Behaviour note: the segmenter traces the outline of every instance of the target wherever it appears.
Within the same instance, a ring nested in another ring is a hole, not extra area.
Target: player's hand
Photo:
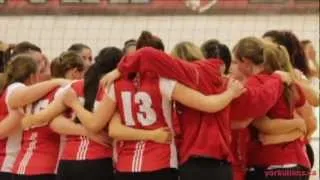
[[[117,68],[112,71],[103,76],[100,81],[100,84],[107,87],[108,88],[110,87],[113,82],[121,77],[121,73]]]
[[[305,134],[307,134],[307,126],[304,119],[300,118],[294,118],[296,119],[292,119],[297,122],[297,128]]]
[[[107,132],[94,133],[88,132],[88,137],[93,141],[106,147],[111,147],[112,145],[112,139],[109,137]]]
[[[241,82],[232,78],[230,78],[228,82],[227,91],[230,91],[232,94],[233,98],[237,98],[238,97],[245,92],[246,92],[246,89]]]
[[[152,131],[152,137],[151,141],[152,140],[155,142],[163,144],[170,144],[172,141],[173,135],[171,131],[168,127],[162,127],[164,128],[159,128]]]
[[[282,71],[276,71],[273,73],[279,75],[282,81],[287,84],[291,84],[293,80],[293,79],[290,74],[290,73]]]
[[[80,101],[79,101],[75,91],[74,90],[70,88],[70,90],[69,88],[65,94],[64,93],[63,101],[65,105],[71,108],[75,107],[76,105],[80,104]]]
[[[22,129],[26,130],[30,128],[32,124],[31,123],[31,119],[33,118],[30,118],[30,115],[26,115],[22,120],[21,123]]]
[[[43,119],[39,119],[36,115],[28,115],[24,116],[21,122],[21,126],[23,130],[27,130],[37,127],[44,126],[48,124],[48,122],[44,122]]]
[[[275,138],[271,135],[266,134],[262,133],[259,133],[258,137],[260,142],[264,145],[274,144],[273,143],[273,139]]]

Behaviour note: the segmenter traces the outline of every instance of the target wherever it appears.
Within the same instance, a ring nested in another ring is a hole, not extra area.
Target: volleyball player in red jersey
[[[182,123],[183,139],[180,149],[180,162],[182,165],[180,170],[182,179],[192,179],[196,178],[207,179],[217,178],[224,179],[232,179],[232,171],[229,163],[232,159],[232,155],[230,151],[230,127],[228,119],[243,120],[252,117],[258,117],[264,115],[276,102],[280,96],[282,91],[283,85],[278,75],[269,75],[264,77],[265,81],[259,82],[254,76],[248,80],[246,85],[248,90],[231,104],[231,109],[227,108],[217,113],[212,114],[204,113],[187,108],[184,108],[184,112],[180,117]],[[145,72],[149,71],[158,73],[162,76],[175,79],[187,85],[207,94],[212,93],[218,93],[224,90],[220,76],[220,68],[221,62],[217,61],[201,61],[193,63],[186,63],[151,48],[144,48],[129,56],[124,59],[118,68],[124,74],[132,72]],[[110,79],[114,79],[120,76],[116,69],[109,75]],[[263,62],[262,51],[261,46],[261,56],[259,64],[256,66],[261,66]],[[242,111],[243,107],[250,109],[254,109],[254,111]],[[206,137],[212,137],[216,141],[208,141]],[[205,171],[208,167],[211,171]]]
[[[106,147],[106,137],[102,138],[103,142],[91,137],[92,133],[88,133],[81,134],[77,133],[69,134],[66,137],[64,149],[60,161],[58,169],[58,179],[74,180],[89,179],[112,179],[113,175],[112,158],[111,160],[112,151],[110,147]],[[113,68],[115,68],[118,62],[122,56],[122,52],[117,48],[111,47],[102,49],[96,59],[96,63],[90,67],[85,76],[85,79],[72,83],[70,87],[65,89],[72,89],[77,92],[77,96],[81,101],[85,108],[91,111],[99,102],[104,95],[104,92],[99,85],[99,77]],[[28,127],[49,122],[55,117],[52,123],[58,122],[62,123],[66,120],[73,120],[77,116],[71,111],[67,111],[64,115],[56,116],[65,111],[66,107],[63,103],[63,98],[59,98],[49,105],[48,108],[34,115],[31,115],[24,119],[23,124],[25,128]],[[76,122],[80,122],[77,119]]]
[[[307,156],[305,148],[305,141],[300,139],[299,137],[304,136],[303,132],[298,133],[296,137],[290,140],[290,139],[284,142],[273,142],[273,144],[262,144],[255,138],[256,130],[253,128],[253,139],[250,143],[248,153],[248,165],[251,169],[248,173],[248,179],[291,179],[293,180],[308,179],[308,175],[310,168],[310,163]],[[294,84],[290,87],[286,87],[281,98],[277,103],[266,115],[270,118],[279,118],[288,119],[289,122],[294,116],[295,109],[299,115],[304,119],[307,127],[306,135],[308,136],[309,132],[310,123],[316,119],[313,116],[311,105],[306,104],[306,100],[302,90],[298,85]],[[276,58],[267,58],[265,72],[268,72],[276,70],[284,70],[292,73],[293,71],[289,63],[289,56],[284,48],[278,47],[278,51],[283,53],[278,53]],[[275,54],[277,51],[267,46],[264,51],[271,51]],[[287,129],[287,134],[295,133],[300,131],[296,129],[289,131]],[[289,174],[283,173],[288,171],[295,172],[299,172],[299,174]],[[281,171],[280,175],[276,175],[272,173],[276,171]],[[282,128],[281,131],[285,134],[286,129]],[[252,124],[256,127],[259,121]],[[271,172],[273,175],[270,175]]]
[[[19,123],[21,119],[16,116],[20,116],[11,113],[18,113],[18,108],[21,108],[28,104],[35,102],[53,89],[65,83],[65,80],[57,79],[35,84],[37,82],[38,70],[36,62],[28,55],[16,55],[10,62],[7,67],[3,78],[0,83],[1,105],[5,108],[1,108],[1,120],[0,129],[2,137],[0,141],[0,175],[1,179],[11,179],[13,166],[21,147],[22,132]]]
[[[319,106],[320,100],[318,91],[313,89],[311,82],[306,78],[309,78],[311,74],[310,73],[310,69],[308,65],[308,61],[301,45],[298,38],[293,32],[289,31],[272,30],[265,33],[264,32],[263,38],[264,40],[269,41],[273,43],[279,44],[285,47],[288,51],[291,64],[295,69],[295,73],[294,74],[299,77],[301,73],[302,75],[303,73],[303,78],[297,78],[295,79],[295,83],[302,87],[307,100],[310,105],[315,106]]]
[[[304,120],[300,118],[290,119],[290,120],[282,118],[282,119],[277,118],[272,120],[268,119],[260,120],[255,120],[253,124],[260,131],[267,135],[262,139],[262,143],[273,144],[277,144],[294,140],[293,138],[297,139],[300,136],[302,136],[302,131],[305,131],[305,124]],[[234,168],[235,174],[235,179],[240,180],[245,179],[245,174],[247,166],[247,151],[248,145],[251,139],[250,133],[248,128],[244,128],[248,125],[240,125],[240,127],[245,129],[239,129],[238,125],[234,125],[235,129],[231,132],[233,133],[232,146],[231,146],[235,156]],[[285,51],[280,48],[271,45],[265,44],[264,51],[265,62],[264,63],[265,68],[265,72],[273,72],[277,70],[288,71],[288,66],[285,62],[286,57],[285,55]],[[253,52],[253,48],[257,47],[253,40],[247,40],[245,43],[247,44],[246,50]],[[245,77],[235,68],[233,62],[232,74],[244,79]],[[249,124],[251,120],[246,123]],[[249,157],[252,154],[248,154]],[[284,133],[289,132],[291,133]]]
[[[49,125],[47,123],[33,127],[25,131],[24,130],[21,150],[18,155],[13,168],[14,180],[33,179],[54,180],[55,178],[57,164],[60,144],[60,135],[51,130]],[[83,78],[84,64],[80,56],[73,52],[66,52],[61,55],[52,62],[51,67],[51,75],[55,78],[64,78],[72,80]],[[50,92],[35,103],[27,106],[27,114],[37,113],[47,107],[62,90],[62,89],[57,87]],[[71,121],[67,126],[71,129],[74,125]]]
[[[115,101],[117,102],[122,118],[126,120],[121,123],[137,129],[148,129],[152,130],[157,128],[168,127],[173,131],[171,116],[172,107],[171,106],[171,94],[174,93],[172,98],[180,102],[186,103],[190,106],[198,106],[198,108],[203,108],[203,104],[197,102],[198,97],[192,98],[194,93],[190,92],[192,90],[186,90],[179,84],[175,86],[175,82],[158,77],[158,75],[145,73],[140,75],[138,79],[133,80],[129,77],[116,83],[110,90],[110,100],[105,100],[100,105],[99,110],[104,110],[108,109],[108,115],[103,116],[93,116],[83,111],[82,107],[71,99],[72,95],[68,93],[66,103],[70,105],[77,113],[80,120],[86,127],[96,131],[103,127],[102,123],[107,123],[108,119],[112,113],[110,110],[114,110]],[[175,149],[174,141],[169,145],[160,144],[156,142],[148,141],[128,141],[127,137],[125,141],[120,141],[120,145],[117,147],[118,151],[116,166],[117,170],[116,179],[177,179],[177,175],[174,171],[177,166],[177,159]],[[232,96],[220,101],[216,95],[214,98],[209,98],[213,102],[225,103],[225,105],[215,110],[218,111],[225,107],[232,98]],[[118,137],[120,133],[111,126],[110,134],[116,134],[118,140],[125,140]],[[215,107],[212,102],[207,108],[215,109]],[[235,94],[242,94],[239,88]],[[141,116],[142,111],[146,116]],[[141,103],[138,108],[139,101]],[[140,115],[136,115],[135,111]],[[132,138],[129,140],[137,140]],[[103,112],[96,114],[107,113]]]
[[[181,85],[174,86],[176,82],[161,78],[156,75],[148,74],[140,76],[139,86],[135,87],[135,82],[130,79],[121,80],[111,87],[108,97],[115,103],[109,102],[103,102],[99,105],[105,106],[105,108],[99,107],[99,109],[108,110],[109,117],[113,109],[116,101],[123,120],[122,123],[130,127],[137,129],[155,130],[159,128],[168,127],[173,131],[172,115],[171,94],[174,93],[173,98],[179,102],[183,102],[188,104],[194,106],[196,98],[189,98],[194,95],[188,91],[181,91]],[[119,130],[111,126],[110,134],[117,137],[120,141],[117,147],[116,179],[176,179],[177,175],[174,169],[177,168],[177,157],[174,140],[168,145],[150,141],[138,141],[132,137],[120,138],[125,136],[123,132],[115,132]],[[90,117],[79,104],[73,102],[75,101],[69,98],[73,95],[67,94],[67,102],[77,113],[84,125],[97,131],[96,127],[102,128],[101,124],[108,122],[107,118],[100,118],[96,116]],[[234,96],[241,94],[241,89],[237,88],[230,91],[234,91]],[[139,96],[142,96],[141,103],[138,108],[136,105]],[[233,96],[229,95],[230,89],[225,94],[231,100]],[[215,96],[212,100],[219,101],[219,97]],[[206,105],[213,110],[215,106]],[[225,101],[229,102],[231,101],[224,98]],[[142,103],[153,103],[148,105]],[[131,95],[137,98],[130,98]],[[145,117],[141,115],[145,112]],[[135,112],[140,115],[135,115]],[[114,104],[113,106],[107,104]]]
[[[113,179],[112,151],[111,147],[107,147],[97,143],[84,136],[66,136],[66,143],[59,165],[58,174],[58,178],[62,180],[71,180],[102,179]],[[122,56],[122,52],[117,48],[110,47],[102,49],[96,59],[95,64],[90,67],[85,76],[85,79],[73,83],[71,87],[76,93],[80,101],[82,101],[84,107],[89,111],[96,111],[96,108],[104,96],[104,91],[99,85],[99,80],[101,76],[116,67]],[[77,115],[73,114],[73,118]]]

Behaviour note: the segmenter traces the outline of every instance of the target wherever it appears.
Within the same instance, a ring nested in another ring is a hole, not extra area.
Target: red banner
[[[108,0],[91,0],[82,1],[44,0],[2,0],[0,4],[0,14],[129,14],[127,15],[136,14],[165,15],[180,14],[186,14],[207,13],[205,14],[220,13],[226,14],[231,13],[319,13],[319,0],[310,0],[306,1],[298,0],[130,0],[126,1]]]

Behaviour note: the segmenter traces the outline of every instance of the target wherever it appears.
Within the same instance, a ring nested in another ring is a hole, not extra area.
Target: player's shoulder
[[[85,83],[83,79],[74,81],[70,84],[71,88],[72,88],[77,92],[79,93],[83,91],[84,87],[84,83]]]

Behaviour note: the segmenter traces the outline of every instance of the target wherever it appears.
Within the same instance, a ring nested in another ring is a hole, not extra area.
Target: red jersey
[[[249,142],[249,138],[250,136],[248,128],[243,128],[245,129],[233,129],[232,132],[232,137],[231,148],[234,158],[234,162],[232,162],[232,165],[234,174],[234,180],[244,180],[245,178],[247,163],[247,145]]]
[[[249,166],[258,166],[267,167],[271,165],[281,166],[282,165],[301,165],[308,168],[311,167],[306,153],[305,146],[305,142],[299,139],[297,139],[291,142],[285,143],[276,144],[268,145],[263,145],[255,139],[251,141],[248,152],[250,155],[248,161]],[[284,93],[281,98],[273,108],[268,112],[267,116],[272,119],[279,118],[291,120],[293,117],[293,109],[290,109],[286,101]],[[302,91],[299,86],[295,86],[299,95],[299,99],[295,103],[295,108],[300,107],[305,104],[305,97]]]
[[[111,158],[112,156],[112,149],[104,146],[95,142],[91,140],[87,137],[86,136],[68,135],[69,136],[65,136],[65,143],[63,153],[61,159],[64,160],[90,160],[106,158]],[[84,102],[84,80],[80,80],[75,82],[71,85],[71,86],[75,92],[76,92],[79,99],[83,104]],[[94,106],[95,107],[97,106],[102,99],[104,95],[104,91],[102,87],[100,87],[97,93],[96,100]],[[73,112],[73,118],[75,118],[75,114]]]
[[[23,136],[22,147],[16,161],[13,169],[13,173],[18,174],[29,175],[50,174],[54,174],[56,167],[58,158],[60,143],[60,135],[52,131],[50,127],[46,124],[38,126],[23,132]],[[56,88],[49,93],[38,101],[32,104],[27,106],[27,113],[36,113],[46,108],[53,100],[58,88]]]
[[[0,171],[3,172],[7,172],[11,174],[14,163],[21,148],[22,131],[20,130],[5,138],[1,139],[0,140]],[[8,105],[8,100],[15,90],[22,87],[25,87],[25,85],[21,83],[13,83],[8,86],[3,94],[1,95],[0,100],[0,121],[2,120],[8,115],[9,111],[12,111]]]
[[[172,107],[171,96],[176,83],[170,80],[158,77],[158,75],[149,73],[140,75],[138,83],[133,80],[123,79],[116,82],[114,90],[109,91],[115,91],[115,96],[123,124],[138,129],[152,130],[163,127],[169,127],[174,132],[172,116]],[[118,143],[117,150],[117,158],[116,169],[121,172],[147,172],[154,171],[166,168],[177,168],[177,152],[174,140],[169,144],[162,144],[151,141],[122,141]]]
[[[207,113],[198,111],[182,106],[182,112],[179,118],[181,120],[182,140],[179,150],[180,156],[180,163],[185,163],[191,156],[199,156],[227,160],[232,161],[232,154],[230,149],[231,137],[230,119],[235,120],[244,120],[248,118],[253,118],[265,115],[268,111],[278,100],[283,90],[283,85],[279,77],[275,75],[270,77],[262,84],[257,82],[247,85],[247,91],[241,96],[234,101],[231,105],[217,113]],[[124,57],[118,68],[124,75],[133,72],[156,72],[161,76],[176,80],[190,87],[200,91],[205,94],[217,94],[223,92],[226,88],[222,79],[220,69],[223,62],[219,60],[203,60],[192,63],[171,57],[163,52],[150,48],[143,48],[131,55]],[[252,110],[248,111],[244,110],[244,107]]]

